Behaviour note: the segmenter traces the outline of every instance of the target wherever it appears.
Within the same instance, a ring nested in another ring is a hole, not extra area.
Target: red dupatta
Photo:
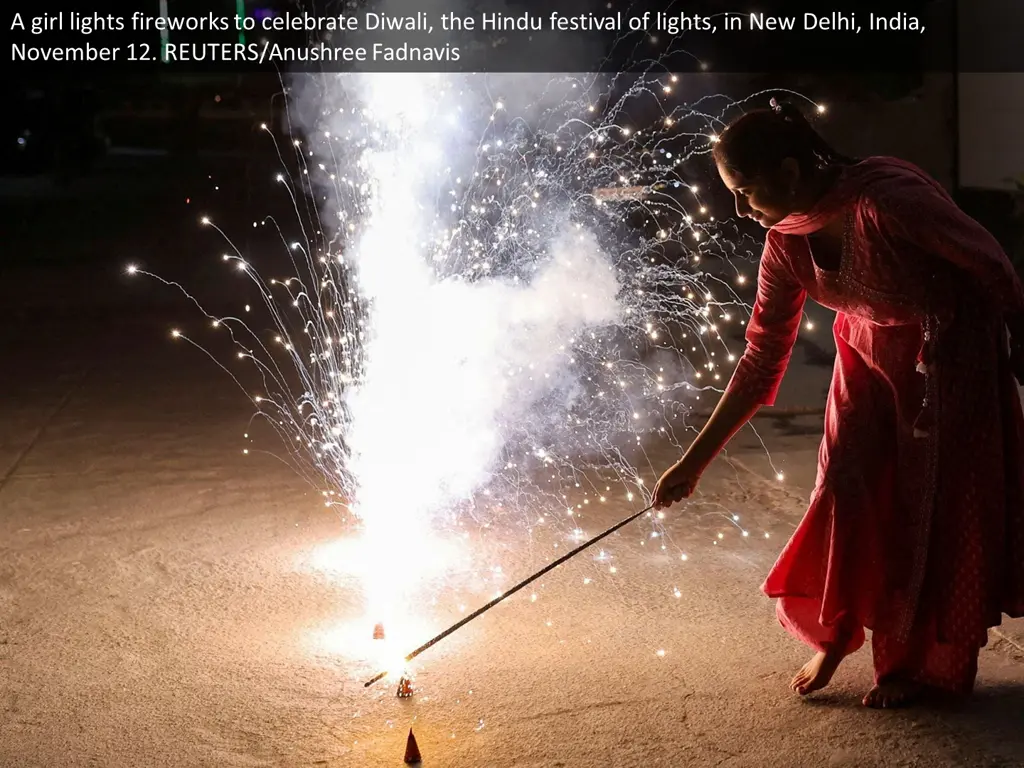
[[[771,228],[780,234],[801,236],[817,232],[838,215],[852,215],[867,226],[857,228],[864,240],[860,247],[884,249],[898,256],[900,243],[948,263],[969,275],[980,289],[982,300],[991,302],[1007,321],[1013,318],[1024,323],[1024,286],[1002,248],[990,233],[960,209],[940,184],[914,165],[894,158],[873,157],[844,168],[836,183],[810,211],[791,215]],[[928,376],[934,373],[936,349],[945,318],[936,315],[926,317],[923,323],[923,339],[917,362],[918,370]],[[917,435],[926,436],[932,427],[927,398],[915,428]]]
[[[979,224],[960,209],[941,185],[917,167],[907,162],[887,157],[872,157],[845,168],[832,189],[808,212],[790,215],[771,228],[781,234],[806,235],[817,231],[842,211],[853,210],[860,215],[874,220],[874,231],[888,234],[895,241],[903,239],[969,273],[1008,316],[1024,313],[1024,288],[1012,264],[995,238]]]

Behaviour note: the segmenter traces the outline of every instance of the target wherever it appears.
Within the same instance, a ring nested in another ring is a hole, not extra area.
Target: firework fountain
[[[291,275],[264,277],[213,220],[203,220],[228,242],[227,263],[251,277],[277,330],[268,337],[238,319],[207,315],[216,327],[230,330],[241,360],[257,372],[262,391],[252,400],[286,442],[294,465],[321,489],[327,504],[350,512],[360,531],[340,556],[362,578],[367,614],[359,634],[386,636],[391,672],[404,669],[399,654],[422,640],[422,591],[466,558],[467,526],[516,528],[530,533],[545,525],[578,542],[589,507],[617,498],[643,508],[650,480],[662,469],[647,458],[648,447],[658,441],[681,446],[688,411],[701,404],[700,393],[724,386],[740,345],[726,330],[742,323],[745,311],[734,290],[748,280],[758,245],[728,220],[717,220],[699,186],[687,180],[689,162],[707,156],[732,102],[717,95],[683,103],[678,77],[663,72],[644,76],[475,76],[391,74],[303,76],[290,83],[290,137],[273,125],[264,126],[286,170],[277,177],[302,226],[303,239],[287,245]],[[667,550],[658,515],[649,515],[644,538]],[[202,342],[177,330],[174,336],[200,346]]]

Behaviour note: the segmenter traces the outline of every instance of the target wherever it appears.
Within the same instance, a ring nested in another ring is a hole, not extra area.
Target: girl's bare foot
[[[922,685],[909,680],[895,679],[877,684],[866,694],[863,700],[864,705],[872,708],[889,709],[909,706],[916,702],[924,690]]]
[[[818,652],[808,663],[804,665],[791,682],[791,688],[800,695],[805,695],[821,689],[828,685],[844,657],[841,651],[830,650],[823,652]],[[837,644],[835,647],[842,647]]]

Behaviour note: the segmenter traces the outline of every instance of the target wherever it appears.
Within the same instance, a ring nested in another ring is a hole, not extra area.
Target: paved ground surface
[[[249,411],[235,388],[200,356],[166,341],[169,322],[182,316],[146,292],[131,299],[117,277],[120,265],[144,248],[155,257],[162,239],[187,247],[171,225],[154,232],[139,221],[118,233],[90,231],[80,219],[73,232],[23,242],[24,254],[57,246],[93,254],[80,267],[32,265],[2,289],[15,320],[3,326],[0,467],[0,766],[400,766],[408,727],[415,727],[426,766],[757,766],[1024,766],[1024,668],[1010,643],[997,639],[982,654],[979,694],[968,708],[873,712],[858,704],[871,679],[868,654],[852,657],[824,694],[802,701],[787,691],[788,680],[808,654],[783,633],[757,587],[801,514],[813,475],[820,419],[760,420],[709,473],[694,504],[666,518],[666,536],[651,540],[647,521],[614,536],[606,549],[612,560],[580,558],[425,654],[417,670],[417,696],[400,701],[388,682],[366,690],[361,683],[376,666],[366,658],[358,583],[340,567],[349,530],[297,478],[268,456],[241,454]],[[471,531],[470,555],[454,564],[448,585],[422,613],[430,627],[444,627],[463,607],[483,603],[497,586],[487,568],[500,557],[506,586],[570,545],[560,531],[539,532],[529,541],[520,527]],[[828,380],[827,355],[806,346],[799,353],[779,406],[819,404]],[[614,500],[586,515],[580,524],[591,534],[627,513],[627,503]]]

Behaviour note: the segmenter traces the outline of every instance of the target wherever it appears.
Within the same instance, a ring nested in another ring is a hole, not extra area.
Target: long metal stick
[[[519,583],[439,634],[406,656],[405,661],[410,661],[463,626],[492,608],[534,581],[570,559],[653,509],[653,504],[629,516],[551,563]],[[365,683],[363,687],[368,687],[386,677],[388,672],[380,673]]]

